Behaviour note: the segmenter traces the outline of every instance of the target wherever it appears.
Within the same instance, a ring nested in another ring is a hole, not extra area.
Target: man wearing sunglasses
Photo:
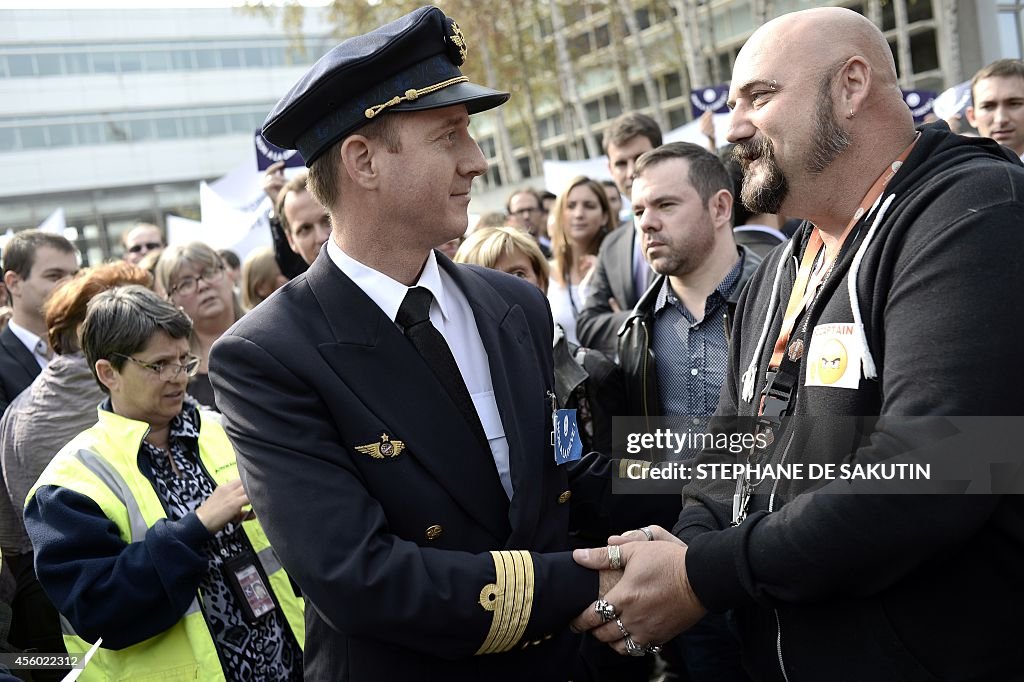
[[[140,222],[132,229],[124,233],[122,239],[123,252],[122,259],[136,266],[150,251],[163,249],[165,245],[163,234],[159,227],[153,224]]]

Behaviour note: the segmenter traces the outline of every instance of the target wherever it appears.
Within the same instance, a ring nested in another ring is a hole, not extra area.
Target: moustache
[[[766,138],[758,138],[750,141],[736,143],[733,153],[734,158],[745,167],[754,161],[763,157],[767,157],[770,160],[774,159],[774,148],[770,140]]]

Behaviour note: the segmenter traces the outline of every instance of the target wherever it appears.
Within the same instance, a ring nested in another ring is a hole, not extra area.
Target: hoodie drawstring
[[[871,242],[888,209],[895,198],[895,194],[890,194],[881,207],[854,258],[847,279],[847,287],[850,300],[854,323],[861,351],[863,376],[867,379],[877,379],[877,369],[867,341],[866,333],[864,329],[857,290],[857,279],[860,267],[868,246]]]
[[[781,278],[784,267],[793,253],[794,240],[790,239],[778,263],[766,315],[760,337],[749,365],[742,378],[742,385],[741,398],[749,404],[753,399],[755,382],[758,362],[768,335],[771,320],[781,286]]]

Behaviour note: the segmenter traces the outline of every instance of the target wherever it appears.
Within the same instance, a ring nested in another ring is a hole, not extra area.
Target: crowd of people
[[[470,132],[470,115],[505,104],[510,94],[472,83],[462,73],[468,42],[457,23],[436,7],[425,7],[332,49],[281,99],[263,126],[268,141],[301,152],[308,169],[286,180],[281,162],[266,170],[273,245],[242,258],[199,242],[168,246],[160,227],[142,222],[122,236],[122,260],[79,270],[74,246],[62,237],[30,230],[15,234],[1,253],[10,317],[0,335],[0,625],[0,650],[90,656],[81,680],[536,680],[632,681],[1011,680],[1022,674],[1016,604],[1024,597],[1024,513],[1017,495],[888,494],[847,481],[773,484],[747,471],[736,480],[693,481],[615,494],[624,480],[660,467],[656,455],[623,451],[612,418],[680,419],[718,436],[751,430],[765,444],[740,453],[716,447],[684,452],[688,463],[885,462],[934,443],[934,430],[905,417],[1020,416],[1020,366],[1012,356],[1024,311],[1014,294],[1024,251],[1024,61],[1003,59],[977,72],[966,117],[979,136],[957,135],[943,121],[915,128],[884,35],[860,14],[834,7],[788,13],[757,29],[737,56],[730,91],[729,148],[663,141],[656,121],[638,111],[621,114],[603,132],[610,182],[579,176],[552,194],[523,186],[467,233],[470,186],[488,166]],[[26,680],[61,680],[67,669],[13,670]]]

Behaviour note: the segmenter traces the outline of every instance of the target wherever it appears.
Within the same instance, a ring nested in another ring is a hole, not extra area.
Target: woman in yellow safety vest
[[[98,407],[98,422],[75,438],[58,453],[29,493],[25,513],[26,527],[34,547],[39,581],[61,614],[68,653],[83,655],[99,637],[103,640],[80,680],[302,680],[303,605],[251,512],[239,479],[232,447],[220,425],[186,396],[186,386],[199,364],[188,348],[192,322],[181,310],[142,286],[111,289],[91,300],[81,331],[82,349],[107,399]]]

